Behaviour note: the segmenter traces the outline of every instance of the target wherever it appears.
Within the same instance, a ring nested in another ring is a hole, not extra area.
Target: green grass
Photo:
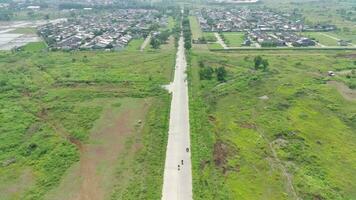
[[[331,79],[325,75],[327,71],[355,66],[353,61],[347,58],[348,52],[285,52],[277,51],[259,51],[218,53],[218,52],[195,51],[189,60],[191,65],[189,73],[190,81],[190,112],[192,147],[194,199],[294,199],[295,194],[302,199],[356,199],[355,187],[356,179],[353,167],[356,163],[356,152],[352,150],[356,147],[355,122],[356,102],[346,100],[332,87],[325,83]],[[222,84],[214,80],[199,80],[199,64],[202,60],[205,66],[217,67],[224,65],[228,72],[227,82]],[[253,57],[260,54],[271,63],[268,71],[253,71]],[[258,97],[268,95],[269,100],[263,100]]]
[[[208,48],[213,50],[216,49],[222,49],[223,47],[218,43],[208,43]]]
[[[173,17],[171,16],[169,16],[168,19],[168,27],[167,27],[171,32],[175,26],[175,21]]]
[[[70,166],[77,162],[80,156],[76,141],[81,142],[87,142],[94,123],[101,115],[106,103],[102,103],[101,99],[112,99],[124,97],[146,98],[151,97],[162,103],[158,103],[162,109],[167,100],[166,92],[160,86],[170,82],[175,56],[174,48],[145,52],[136,51],[104,52],[85,51],[71,52],[50,52],[42,51],[44,43],[31,43],[18,52],[0,52],[0,133],[0,192],[2,199],[42,199],[47,192],[58,185],[63,175]],[[156,187],[160,187],[156,174],[163,173],[162,168],[164,164],[162,154],[152,154],[150,146],[139,152],[154,160],[148,161],[149,168],[156,173],[143,175],[135,183],[142,181],[142,187],[148,187],[147,195],[157,194]],[[152,122],[147,125],[156,127],[146,135],[156,133],[164,128],[163,124],[154,126]],[[25,170],[31,172],[30,181],[21,181]],[[151,138],[147,136],[141,143],[153,146],[150,142]],[[165,115],[162,111],[158,116],[150,115],[155,118],[146,120],[153,120]],[[159,142],[164,146],[163,135]],[[166,122],[160,119],[160,123],[164,124]],[[151,185],[145,184],[147,179]],[[19,189],[14,190],[14,186]],[[18,191],[13,193],[8,191]]]
[[[25,45],[26,46],[21,47],[21,50],[28,52],[38,52],[45,49],[47,46],[45,42],[32,42]]]
[[[189,18],[192,34],[192,38],[193,40],[197,40],[203,36],[203,34],[200,27],[198,20],[195,16],[189,16]]]
[[[140,49],[140,48],[142,44],[144,41],[144,39],[142,38],[138,39],[135,39],[131,40],[126,48],[126,50],[131,51],[141,50]]]
[[[227,33],[223,33],[225,39],[225,43],[230,47],[241,47],[244,40],[244,33],[238,32],[225,32]]]
[[[216,42],[217,40],[213,32],[203,32],[203,37],[209,42]]]

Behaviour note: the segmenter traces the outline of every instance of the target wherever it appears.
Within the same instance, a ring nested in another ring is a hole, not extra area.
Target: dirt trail
[[[219,34],[220,33],[214,33],[215,36],[217,40],[217,44],[218,43],[225,49],[229,49],[229,48],[225,43]]]
[[[257,126],[256,125],[256,130],[264,141],[265,140],[268,144],[269,150],[270,150],[272,154],[269,160],[270,162],[271,167],[277,167],[281,172],[281,173],[285,180],[285,185],[286,191],[290,197],[294,200],[301,200],[301,199],[298,195],[293,185],[293,177],[288,171],[283,161],[280,160],[275,149],[273,145],[273,142],[270,142],[266,137],[263,129],[262,129]],[[256,115],[256,113],[253,114]]]
[[[334,86],[341,95],[347,100],[351,101],[355,101],[356,99],[356,90],[351,89],[346,85],[344,83],[336,81],[330,81],[329,80],[328,85]]]
[[[149,34],[145,39],[140,48],[140,52],[141,50],[142,52],[149,43],[151,39],[151,34]]]
[[[126,138],[135,133],[135,126],[139,120],[143,120],[143,117],[147,111],[149,106],[141,100],[132,100],[135,101],[135,106],[130,106],[122,105],[122,110],[118,111],[113,108],[108,108],[97,122],[93,129],[88,143],[79,146],[81,154],[80,161],[74,166],[68,170],[58,188],[50,192],[45,199],[60,200],[64,199],[69,200],[98,200],[107,199],[109,196],[115,183],[114,175],[117,163],[118,156],[124,152]]]

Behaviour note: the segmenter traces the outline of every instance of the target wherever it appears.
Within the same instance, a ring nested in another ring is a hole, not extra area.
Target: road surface
[[[162,200],[192,200],[192,175],[191,170],[190,147],[189,109],[188,106],[188,89],[186,73],[187,64],[186,63],[183,37],[181,36],[179,40],[174,77],[174,81],[168,87],[172,95],[171,108],[170,112],[169,133],[168,140],[164,173],[164,178],[162,196]],[[188,153],[185,148],[190,148]],[[181,162],[183,159],[183,166]]]

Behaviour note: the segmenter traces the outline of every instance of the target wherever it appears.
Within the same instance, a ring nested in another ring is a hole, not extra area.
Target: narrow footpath
[[[182,34],[179,41],[175,67],[174,80],[168,87],[172,95],[169,126],[169,132],[165,164],[162,196],[162,200],[192,200],[192,179],[190,145],[189,111],[188,96],[188,85],[186,71],[187,65],[185,56],[184,41]]]
[[[149,34],[145,39],[140,48],[141,53],[143,51],[144,51],[145,48],[149,43],[151,39],[151,34]]]
[[[214,33],[215,36],[217,40],[217,44],[218,43],[225,49],[229,49],[229,48],[225,43],[224,41],[219,34],[220,33]]]

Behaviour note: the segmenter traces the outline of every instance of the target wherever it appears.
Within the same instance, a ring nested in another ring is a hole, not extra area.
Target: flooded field
[[[31,42],[36,42],[41,40],[41,38],[37,36],[36,31],[36,27],[43,25],[47,23],[56,23],[57,21],[66,20],[64,19],[56,19],[58,20],[47,21],[43,20],[33,21],[20,21],[4,22],[0,22],[0,50],[10,50],[13,48],[19,47]]]
[[[40,39],[37,35],[33,34],[13,34],[3,33],[1,34],[0,35],[0,50],[10,50],[13,48],[19,47],[31,42],[41,41],[40,40]]]

